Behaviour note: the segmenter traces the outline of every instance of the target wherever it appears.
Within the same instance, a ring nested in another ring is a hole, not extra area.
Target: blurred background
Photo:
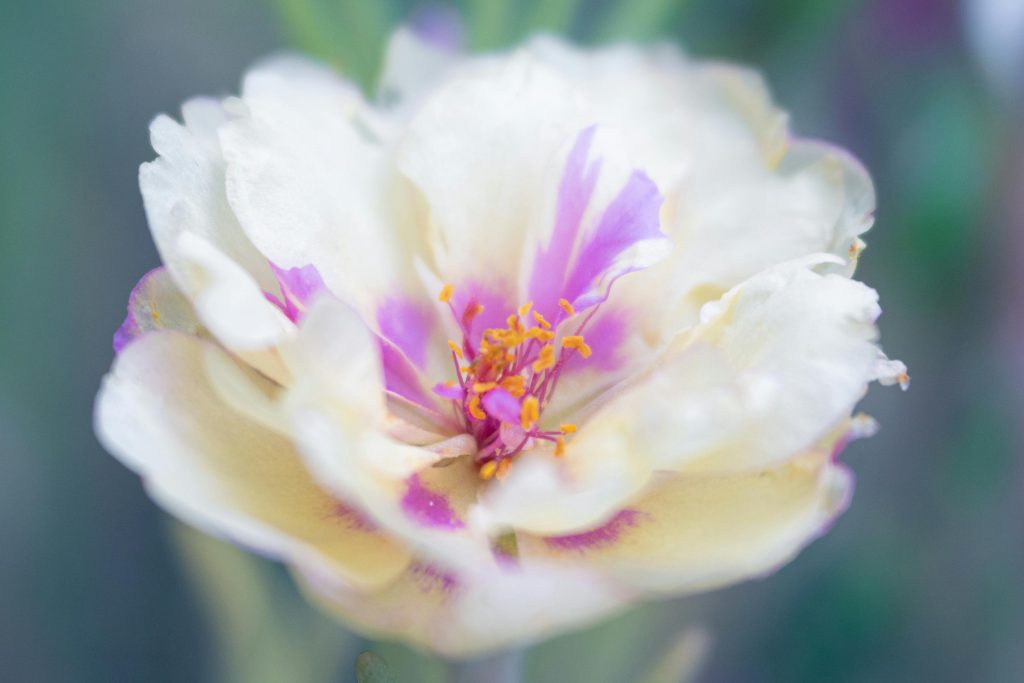
[[[915,382],[909,394],[875,388],[862,406],[883,424],[879,436],[852,446],[844,456],[859,476],[854,504],[833,530],[775,576],[698,598],[643,606],[598,627],[534,647],[526,661],[528,681],[640,681],[687,625],[701,624],[711,636],[697,681],[1024,681],[1024,267],[1024,3],[1019,0],[634,0],[466,1],[457,5],[473,48],[499,48],[534,30],[559,30],[586,44],[628,39],[675,41],[696,56],[742,61],[762,68],[798,133],[836,141],[866,161],[879,187],[879,209],[858,276],[882,292],[884,348],[909,364]],[[364,84],[371,84],[387,31],[427,6],[399,0],[131,0],[0,0],[0,629],[0,681],[351,681],[356,654],[370,646],[389,662],[399,682],[442,680],[444,666],[393,643],[369,644],[322,617],[302,601],[281,569],[177,526],[148,501],[137,478],[100,449],[90,426],[94,393],[112,358],[110,336],[122,320],[129,288],[158,261],[145,224],[136,176],[139,163],[152,158],[146,125],[159,112],[174,112],[189,95],[233,93],[247,64],[273,51],[299,48],[337,64]]]

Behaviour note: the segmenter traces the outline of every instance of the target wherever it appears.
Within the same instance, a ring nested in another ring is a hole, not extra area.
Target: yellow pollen
[[[506,459],[501,460],[497,467],[496,477],[498,480],[502,480],[506,477],[511,466],[511,461]]]
[[[511,395],[518,398],[525,393],[525,381],[523,377],[518,375],[515,375],[504,378],[499,385]]]
[[[498,385],[494,382],[478,382],[474,383],[472,388],[475,393],[479,394],[483,394],[495,388]]]
[[[456,356],[460,358],[460,359],[464,357],[463,352],[456,342],[452,340],[448,340],[448,346]]]
[[[534,311],[533,316],[539,325],[540,325],[545,329],[550,329],[551,325],[544,317],[539,311]]]
[[[555,337],[555,333],[549,330],[547,330],[537,327],[535,327],[528,330],[525,335],[525,339],[537,339],[541,341],[549,341]]]
[[[498,468],[498,461],[492,460],[485,463],[479,470],[479,476],[486,481],[493,478]]]
[[[552,367],[555,365],[555,359],[554,348],[549,344],[542,348],[538,359],[532,364],[532,368],[535,373],[539,373]]]
[[[487,414],[480,408],[480,398],[477,394],[470,398],[468,405],[468,409],[471,416],[478,420],[483,420],[487,418]]]
[[[438,300],[444,303],[448,303],[451,299],[453,295],[454,291],[454,286],[450,284],[445,284],[441,290],[438,296]]]
[[[557,437],[556,444],[554,453],[555,457],[560,457],[564,455],[565,449],[565,442],[564,437]]]
[[[560,425],[560,430],[565,434],[571,434],[577,432],[577,425],[570,423],[565,423]]]
[[[526,317],[532,308],[533,302],[528,302],[522,305],[518,310],[519,317]]]
[[[536,422],[539,417],[539,404],[538,399],[534,396],[530,396],[523,401],[521,409],[521,425],[523,429],[530,429]]]
[[[575,315],[575,311],[572,305],[566,299],[562,298],[559,301],[559,306],[570,316]]]
[[[462,374],[467,374],[473,371],[471,366],[461,366],[459,369]]]
[[[562,339],[562,344],[563,348],[576,349],[584,359],[589,358],[592,353],[592,349],[585,342],[582,336],[572,335],[574,336],[567,336]]]
[[[518,332],[522,330],[522,325],[517,315],[512,314],[508,316],[506,322],[508,327],[510,331],[514,332]]]

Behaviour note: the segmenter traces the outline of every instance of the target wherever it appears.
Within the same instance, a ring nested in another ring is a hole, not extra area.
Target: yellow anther
[[[501,381],[500,386],[507,391],[511,395],[518,398],[525,393],[525,382],[524,377],[517,375],[507,377]]]
[[[461,366],[459,369],[462,374],[467,374],[473,371],[471,366]]]
[[[549,344],[542,348],[538,359],[532,364],[532,368],[535,373],[539,373],[552,367],[555,365],[555,359],[554,348]]]
[[[480,398],[478,395],[474,395],[469,399],[468,408],[469,412],[472,417],[478,420],[483,420],[487,418],[487,414],[480,408]]]
[[[534,396],[529,396],[523,401],[521,409],[521,425],[524,430],[532,428],[539,417],[539,404],[538,399]]]
[[[479,303],[475,303],[467,309],[464,315],[464,319],[466,323],[467,323],[482,313],[485,309],[484,305]]]
[[[521,332],[524,329],[521,322],[516,314],[512,314],[507,317],[506,322],[510,332],[515,333]]]
[[[560,457],[564,455],[565,449],[565,441],[563,437],[558,437],[556,440],[555,450],[554,453],[555,457]]]
[[[494,382],[475,382],[472,387],[474,393],[479,394],[483,394],[495,388],[498,385]]]
[[[563,348],[573,349],[578,351],[583,358],[589,358],[592,353],[592,349],[585,342],[582,336],[571,335],[573,336],[567,336],[562,339],[562,344]]]
[[[460,359],[464,357],[463,351],[456,342],[452,340],[448,340],[448,346],[456,356],[460,358]]]
[[[482,465],[479,471],[479,476],[485,481],[493,478],[498,468],[499,463],[495,460],[491,460]]]
[[[555,333],[552,331],[543,329],[538,327],[528,329],[524,337],[527,339],[537,339],[541,341],[550,341],[555,337]]]
[[[453,295],[454,291],[454,286],[451,284],[445,284],[441,290],[438,296],[438,300],[444,303],[448,303],[451,299]]]
[[[558,303],[561,308],[570,316],[575,315],[575,311],[572,305],[565,298],[560,298]]]
[[[540,325],[545,329],[550,329],[551,325],[544,317],[539,311],[534,311],[533,316],[536,321]]]
[[[564,423],[560,425],[560,431],[566,434],[571,434],[577,432],[577,426],[572,423]]]
[[[529,313],[533,305],[533,301],[526,303],[519,307],[518,311],[519,317],[526,317]]]
[[[497,467],[496,475],[495,475],[498,480],[502,480],[506,477],[511,466],[511,460],[505,459],[500,461]]]

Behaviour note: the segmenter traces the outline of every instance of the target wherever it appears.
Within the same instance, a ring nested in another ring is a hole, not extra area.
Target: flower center
[[[486,329],[476,345],[470,337],[471,322],[485,310],[482,304],[471,300],[460,313],[452,303],[453,287],[446,284],[438,298],[449,307],[462,333],[461,343],[448,340],[457,379],[433,387],[435,393],[451,401],[456,418],[478,442],[476,462],[481,479],[505,478],[516,455],[540,441],[553,442],[555,456],[563,455],[566,436],[576,431],[574,424],[561,424],[558,429],[541,429],[540,416],[551,400],[568,357],[574,353],[586,359],[592,354],[581,333],[598,308],[594,307],[571,334],[559,336],[556,330],[565,322],[577,316],[572,306],[565,298],[559,301],[560,312],[555,320],[549,321],[528,302],[507,317],[505,327]]]

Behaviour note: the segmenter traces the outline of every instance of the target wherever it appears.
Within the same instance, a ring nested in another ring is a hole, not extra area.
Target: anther
[[[457,357],[461,359],[464,355],[462,350],[454,340],[448,340],[448,346]]]
[[[575,315],[575,311],[572,305],[566,299],[562,298],[558,302],[562,310],[566,312],[570,316]]]
[[[448,303],[451,299],[453,295],[454,291],[454,286],[451,284],[445,284],[441,290],[438,296],[438,300],[443,303]]]
[[[494,477],[499,465],[498,461],[494,460],[491,460],[482,465],[479,471],[479,475],[484,481],[489,480]]]
[[[521,427],[525,430],[531,429],[539,417],[539,400],[534,396],[529,396],[523,401],[521,409]]]
[[[536,321],[540,325],[545,329],[550,329],[551,325],[544,317],[539,311],[533,311],[533,316]]]
[[[592,353],[592,349],[585,342],[582,336],[572,335],[562,338],[562,344],[563,348],[573,349],[578,351],[583,358],[589,358]]]
[[[535,373],[539,373],[552,367],[555,365],[555,359],[554,348],[549,344],[543,347],[540,352],[539,358],[532,364],[532,368]]]
[[[468,411],[472,417],[478,420],[484,420],[487,418],[487,414],[480,408],[480,397],[477,395],[473,395],[470,399],[468,405]]]

